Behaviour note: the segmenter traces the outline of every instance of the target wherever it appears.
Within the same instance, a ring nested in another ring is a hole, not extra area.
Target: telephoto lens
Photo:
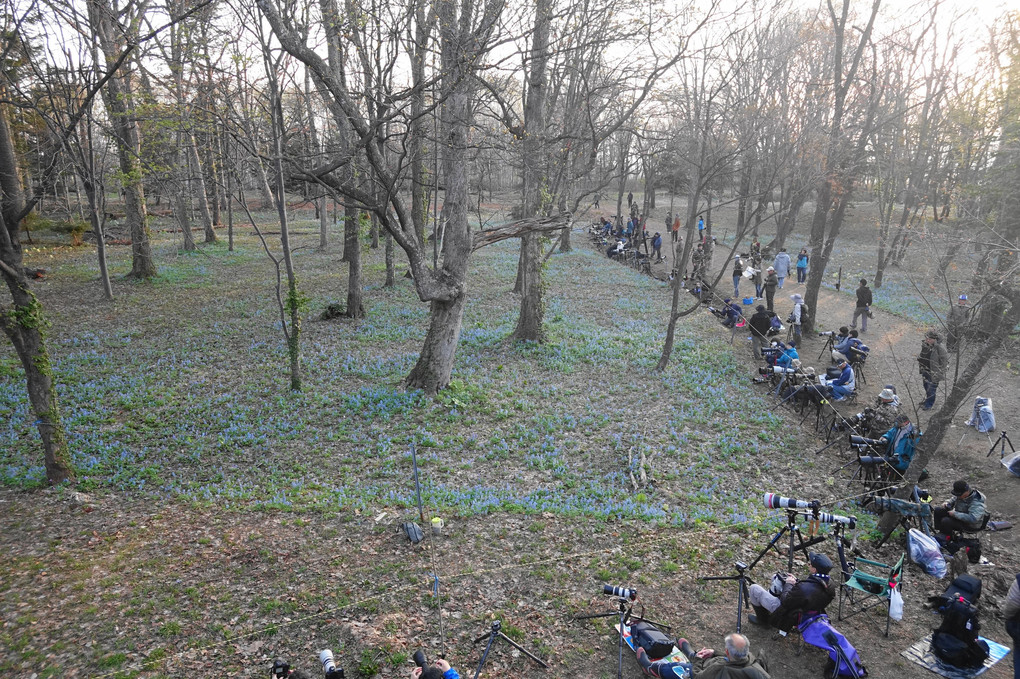
[[[773,493],[764,493],[763,498],[763,502],[766,507],[772,509],[777,509],[781,508],[788,509],[816,509],[821,506],[820,501],[816,500],[807,501],[789,498]]]
[[[337,668],[334,661],[333,652],[329,649],[325,649],[320,652],[319,660],[322,664],[324,673],[326,679],[344,679],[344,672],[343,668]]]
[[[626,588],[604,584],[603,589],[603,593],[607,595],[614,596],[625,599],[636,600],[638,594],[636,589]]]

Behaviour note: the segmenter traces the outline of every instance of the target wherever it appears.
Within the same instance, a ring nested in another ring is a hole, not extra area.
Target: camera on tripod
[[[719,318],[725,318],[727,314],[726,315],[726,311],[718,309],[709,305],[706,309]]]
[[[807,501],[789,498],[773,493],[764,493],[763,498],[763,502],[766,507],[770,509],[807,509],[816,510],[821,507],[821,502],[815,499]]]
[[[335,663],[332,651],[328,649],[324,649],[320,653],[319,659],[322,664],[324,673],[325,679],[344,679],[345,676],[343,668],[338,668]],[[282,658],[277,658],[274,663],[271,669],[271,679],[287,679],[292,673],[290,664]]]
[[[829,337],[834,335],[834,331],[821,331],[817,333],[819,337]]]
[[[774,374],[782,375],[783,374],[793,374],[797,371],[793,368],[780,366],[763,366],[758,368],[759,375],[768,376]]]
[[[837,421],[834,426],[835,430],[840,432],[848,430],[857,430],[862,429],[870,422],[876,412],[870,407],[851,417],[844,420]]]
[[[617,597],[621,599],[628,599],[632,601],[636,600],[638,596],[637,590],[633,588],[626,588],[618,586],[614,586],[607,584],[603,584],[603,594],[610,596]]]
[[[875,439],[851,434],[849,437],[849,443],[851,447],[861,451],[874,448],[885,447],[886,443],[885,439]]]

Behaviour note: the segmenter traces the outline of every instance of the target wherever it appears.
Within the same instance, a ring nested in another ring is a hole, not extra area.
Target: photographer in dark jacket
[[[771,329],[771,319],[764,305],[758,305],[754,314],[750,317],[749,322],[751,333],[753,355],[757,358],[762,358],[761,350],[763,346],[768,346],[769,342],[767,338],[769,330]]]
[[[750,585],[749,599],[756,613],[748,618],[752,623],[769,624],[781,630],[787,631],[800,622],[802,617],[825,612],[826,607],[834,600],[836,589],[829,576],[833,563],[825,554],[809,552],[809,567],[810,575],[801,581],[791,574],[786,574],[781,591],[778,595],[757,584]]]
[[[866,332],[867,328],[867,319],[873,316],[870,307],[873,302],[872,290],[868,288],[866,279],[860,279],[860,285],[856,290],[856,295],[857,301],[850,328],[855,329],[857,326],[857,319],[861,317],[861,333]]]

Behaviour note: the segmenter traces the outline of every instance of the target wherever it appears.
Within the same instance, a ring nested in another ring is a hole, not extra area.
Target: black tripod
[[[818,357],[820,361],[822,357],[827,354],[831,357],[832,353],[830,352],[834,351],[834,336],[830,333],[827,337],[826,343],[822,348]]]
[[[736,632],[740,634],[742,623],[742,611],[746,602],[749,602],[749,593],[747,584],[748,578],[744,572],[750,568],[742,562],[738,561],[733,564],[737,571],[737,575],[723,576],[710,576],[698,578],[699,580],[706,581],[715,581],[736,580],[738,584],[737,619]]]
[[[623,648],[624,628],[629,620],[635,621],[644,621],[656,626],[665,630],[671,630],[670,626],[644,618],[642,609],[642,615],[631,617],[632,607],[628,609],[628,599],[625,597],[617,597],[618,607],[618,611],[608,611],[600,613],[575,616],[574,620],[583,620],[614,617],[619,617],[618,661],[618,679],[622,679],[622,666]]]
[[[523,653],[529,658],[548,670],[548,665],[540,659],[509,638],[506,634],[501,631],[501,623],[498,619],[492,622],[490,631],[483,635],[475,639],[473,643],[477,643],[488,638],[488,642],[473,679],[478,679],[480,673],[486,661],[488,655],[493,643],[497,638],[501,638]]]
[[[1008,444],[1012,452],[1017,453],[1012,443],[1007,434],[1006,430],[1002,430],[999,437],[992,445],[986,457],[990,456],[998,448],[1000,455],[1000,460],[1004,459],[1006,443]]]
[[[823,541],[827,538],[821,534],[805,541],[800,529],[795,522],[798,515],[811,518],[811,514],[803,514],[794,510],[787,509],[788,522],[772,539],[747,568],[747,570],[753,569],[769,550],[775,547],[777,553],[782,554],[776,545],[785,533],[789,533],[789,546],[787,554],[788,560],[788,572],[793,572],[793,556],[795,551],[805,551],[810,547]]]

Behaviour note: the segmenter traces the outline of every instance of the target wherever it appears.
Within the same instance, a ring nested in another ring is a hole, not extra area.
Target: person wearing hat
[[[926,397],[921,406],[922,410],[930,410],[934,405],[938,385],[944,377],[949,363],[948,352],[946,348],[941,342],[941,336],[935,330],[929,330],[926,334],[920,353],[917,359]]]
[[[742,313],[742,307],[736,303],[732,303],[731,298],[725,298],[724,301],[725,306],[723,310],[726,315],[725,319],[722,321],[722,325],[729,328],[734,328],[736,325]]]
[[[804,303],[802,296],[796,293],[790,296],[794,306],[789,317],[789,321],[792,325],[793,333],[794,338],[799,342],[802,335],[801,330],[803,321],[806,317],[807,313],[807,307]]]
[[[758,305],[754,314],[750,317],[749,322],[751,334],[752,348],[753,355],[757,358],[762,358],[761,350],[763,346],[768,346],[768,333],[771,329],[771,319],[764,305]]]
[[[799,622],[803,617],[823,613],[835,597],[836,590],[829,574],[833,566],[832,560],[824,554],[816,552],[809,552],[809,577],[799,580],[791,574],[785,574],[782,579],[782,590],[777,593],[756,584],[751,585],[749,591],[749,600],[756,613],[748,618],[752,623],[769,624],[781,630],[787,631]],[[777,589],[775,581],[773,587]]]
[[[919,436],[912,424],[908,415],[901,413],[896,418],[894,426],[879,438],[887,441],[887,446],[885,458],[888,463],[902,475],[906,472],[915,454],[916,440]]]
[[[881,434],[895,427],[896,419],[899,414],[898,398],[889,385],[880,392],[872,409],[872,414],[869,423],[869,432],[865,435],[876,438]]]
[[[740,281],[743,276],[744,266],[740,256],[734,256],[733,269],[732,273],[734,286],[734,297],[740,297],[739,286]]]
[[[854,371],[847,361],[843,360],[838,365],[840,371],[840,375],[829,383],[833,400],[839,401],[843,400],[852,394],[856,388]]]
[[[774,298],[775,292],[779,284],[778,278],[774,266],[769,266],[766,270],[766,277],[763,285],[768,311],[774,312]]]
[[[703,648],[696,653],[687,639],[681,638],[675,643],[691,661],[689,663],[651,660],[644,648],[637,646],[636,651],[637,659],[645,674],[658,678],[685,676],[690,676],[695,679],[770,679],[766,660],[763,654],[756,655],[750,651],[750,645],[747,637],[738,633],[726,635],[724,642],[724,653],[720,654],[710,648]]]
[[[942,533],[948,535],[956,531],[972,531],[980,529],[987,511],[985,496],[978,490],[970,487],[967,481],[961,479],[954,483],[952,491],[953,498],[942,505],[933,509],[936,528]]]
[[[971,310],[968,306],[968,298],[966,294],[961,294],[958,298],[956,305],[951,307],[946,320],[947,336],[946,345],[947,351],[951,352],[955,351],[968,323],[971,321]]]

